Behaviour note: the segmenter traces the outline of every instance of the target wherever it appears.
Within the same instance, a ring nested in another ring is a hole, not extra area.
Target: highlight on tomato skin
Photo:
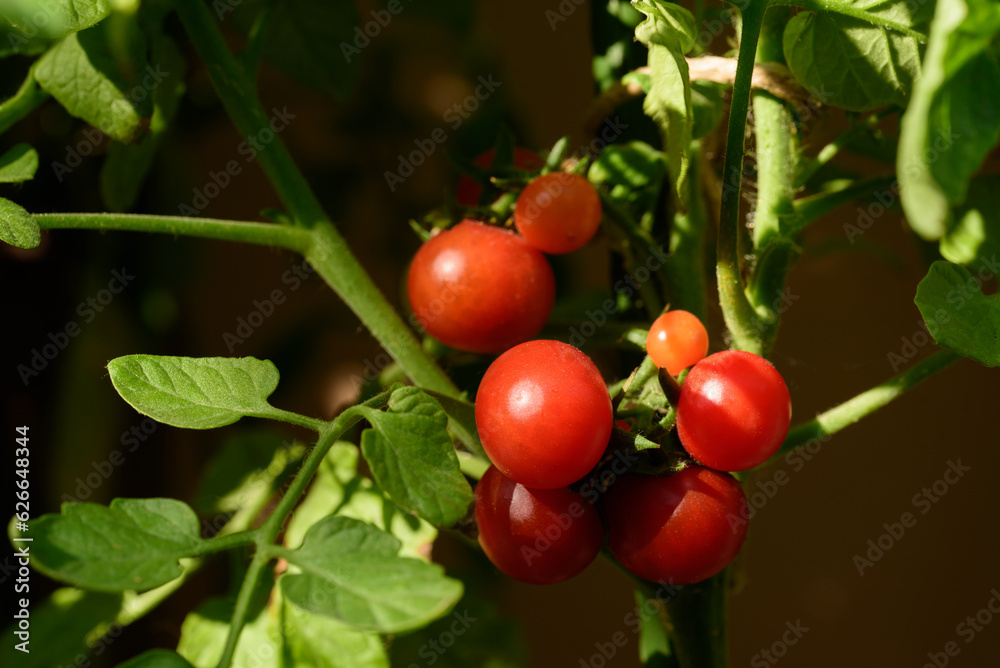
[[[485,450],[491,461],[505,475],[528,487],[546,489],[563,487],[581,479],[596,465],[606,450],[612,432],[613,414],[610,396],[600,372],[588,356],[569,344],[550,340],[534,340],[515,346],[496,359],[486,371],[477,391],[475,409],[476,425]]]
[[[700,466],[691,466],[670,476],[625,475],[614,482],[605,495],[603,503],[608,525],[609,547],[615,558],[630,572],[646,580],[676,584],[692,584],[706,579],[722,571],[738,554],[747,533],[746,510],[747,499],[739,483],[731,475]]]
[[[563,172],[553,172],[534,179],[523,189],[516,202],[514,213],[515,226],[529,244],[548,254],[565,254],[579,249],[589,242],[595,235],[600,225],[602,213],[600,197],[592,184],[580,175]]]
[[[700,361],[691,369],[682,385],[677,410],[677,433],[682,445],[692,457],[705,466],[724,471],[745,471],[764,463],[779,449],[789,430],[792,409],[789,391],[780,373],[764,358],[749,352],[729,350],[713,354]]]
[[[547,259],[515,233],[467,219],[425,242],[415,255],[408,272],[407,293],[414,316],[427,333],[445,344],[462,351],[484,354],[499,353],[536,335],[547,321],[555,299],[555,279]]]
[[[709,346],[709,336],[704,324],[692,313],[682,310],[671,310],[659,316],[652,324],[648,332],[646,343],[647,354],[658,367],[665,368],[673,376],[677,376],[685,369],[697,363],[707,355]]]
[[[472,207],[477,205],[484,189],[482,185],[467,175],[463,174],[456,185],[455,198],[457,204],[466,207]],[[513,166],[524,171],[532,171],[540,169],[545,164],[543,159],[537,154],[529,149],[517,146],[513,151]],[[496,156],[496,149],[492,148],[480,154],[473,160],[473,164],[479,167],[486,168],[492,167]]]
[[[528,488],[507,478],[495,467],[490,467],[476,486],[476,519],[479,530],[479,541],[490,561],[507,575],[520,581],[532,584],[551,584],[569,579],[584,570],[597,556],[604,539],[604,530],[596,507],[579,494],[563,488],[541,490]]]

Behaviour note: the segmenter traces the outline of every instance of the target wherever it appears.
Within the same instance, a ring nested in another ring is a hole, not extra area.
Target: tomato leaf
[[[974,276],[964,267],[945,261],[934,262],[928,273],[918,286],[915,301],[931,335],[937,344],[987,366],[1000,366],[1000,292],[987,296],[981,292],[982,280],[1000,274],[1000,264],[995,256],[976,269],[978,276]]]
[[[389,662],[383,641],[377,634],[359,631],[326,616],[311,614],[283,600],[280,612],[280,620],[286,652],[291,658],[291,665],[321,668],[389,668]]]
[[[824,103],[855,111],[874,109],[894,104],[905,107],[915,81],[920,75],[920,44],[916,37],[897,32],[861,19],[829,13],[802,12],[790,18],[783,36],[783,50],[789,68],[801,84]],[[881,3],[880,9],[865,9],[874,14],[890,18],[908,26],[913,24],[905,0]]]
[[[131,142],[139,135],[143,119],[153,111],[148,95],[134,96],[135,89],[145,90],[139,83],[148,66],[145,54],[145,46],[140,36],[129,30],[123,48],[127,52],[122,59],[116,58],[116,35],[111,35],[111,29],[103,23],[93,28],[70,35],[57,43],[40,58],[34,67],[34,75],[39,85],[56,99],[70,114],[87,122],[118,141]]]
[[[272,11],[268,17],[263,52],[265,58],[305,85],[343,99],[354,89],[360,74],[360,55],[376,37],[371,37],[364,32],[362,19],[353,2],[330,2],[326,0],[286,0],[276,3],[269,0],[245,0],[235,15],[239,24],[248,32],[261,11]],[[395,15],[383,8],[383,13],[393,20]],[[367,18],[381,31],[382,27],[371,18]]]
[[[1000,33],[1000,5],[992,0],[938,0],[923,67],[923,74],[915,86],[911,102],[902,118],[897,165],[902,205],[910,226],[924,239],[940,239],[949,229],[950,207],[964,201],[969,180],[1000,136],[1000,65],[990,50],[991,40]]]
[[[5,58],[13,55],[34,56],[44,52],[48,44],[47,40],[40,38],[36,35],[30,38],[13,26],[4,18],[0,16],[0,58]]]
[[[142,355],[131,355],[113,359],[108,365],[112,383],[123,399],[139,412],[163,423],[182,428],[207,429],[228,425],[245,416],[278,417],[278,411],[268,404],[267,397],[277,388],[279,373],[271,362],[254,358],[194,358]]]
[[[124,211],[133,207],[159,148],[175,115],[185,88],[184,77],[185,61],[177,46],[168,37],[162,36],[153,44],[152,55],[156,73],[164,78],[152,92],[153,112],[148,134],[141,142],[129,144],[116,141],[111,144],[101,172],[101,195],[108,208],[114,211]]]
[[[643,12],[648,18],[636,27],[636,38],[649,48],[650,87],[643,104],[644,112],[655,121],[660,129],[674,193],[681,210],[687,210],[688,192],[686,185],[690,145],[694,124],[691,88],[687,63],[684,56],[694,45],[697,31],[693,15],[687,10],[677,5],[658,0],[633,2],[634,7]]]
[[[47,514],[30,522],[32,564],[51,577],[77,586],[103,591],[146,590],[169,582],[183,574],[178,559],[197,555],[208,542],[201,539],[198,518],[190,507],[175,499],[155,498],[151,499],[114,499],[109,507],[90,503],[68,503],[63,505],[62,514]]]
[[[0,183],[11,183],[22,182],[33,178],[38,168],[38,154],[29,144],[17,144],[0,157]]]
[[[7,199],[0,198],[0,240],[21,249],[32,249],[38,247],[40,243],[40,228],[32,216],[23,208]]]
[[[195,668],[182,657],[176,653],[165,649],[157,649],[149,651],[118,666],[117,668]]]
[[[93,646],[87,641],[100,636],[121,610],[123,595],[88,591],[67,587],[57,589],[42,603],[30,609],[31,630],[39,638],[45,638],[45,643],[32,643],[30,654],[15,649],[15,642],[5,643],[0,647],[0,664],[7,668],[50,668],[54,666],[73,665],[75,659]],[[13,638],[18,625],[17,619],[3,631],[4,637]]]
[[[5,0],[3,10],[3,19],[19,34],[31,38],[57,39],[95,25],[111,13],[111,0]],[[3,46],[8,46],[6,39]]]
[[[473,497],[471,488],[460,471],[458,459],[447,431],[447,417],[440,404],[417,387],[403,387],[392,393],[387,412],[365,408],[360,410],[375,428],[363,432],[361,442],[362,451],[378,484],[394,502],[405,508],[412,510],[434,525],[451,526],[465,515]]]
[[[293,606],[275,593],[270,606],[261,605],[257,614],[251,616],[241,633],[233,659],[232,666],[253,666],[257,668],[281,668],[285,666],[311,666],[315,668],[388,668],[382,640],[377,634],[358,631],[327,617],[311,614]],[[228,636],[233,608],[232,599],[211,598],[187,616],[182,625],[177,651],[196,668],[214,668],[220,659]]]
[[[302,573],[286,573],[281,580],[282,591],[289,601],[306,610],[334,618],[354,627],[385,633],[393,633],[417,628],[445,614],[462,596],[462,583],[445,576],[441,567],[421,560],[398,556],[401,541],[375,527],[353,519],[335,516],[326,518],[313,526],[306,535],[302,547],[297,550],[282,550],[281,554]]]
[[[606,187],[614,199],[625,199],[631,191],[652,187],[666,174],[666,163],[663,153],[641,141],[619,144],[614,144],[605,148],[591,166],[588,176],[595,184]]]

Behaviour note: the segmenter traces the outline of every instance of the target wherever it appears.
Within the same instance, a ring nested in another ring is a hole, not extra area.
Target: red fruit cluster
[[[649,355],[673,374],[693,365],[682,386],[677,408],[679,439],[696,462],[669,476],[622,475],[611,481],[602,503],[611,552],[624,567],[641,578],[675,584],[697,583],[722,571],[736,557],[746,536],[746,498],[739,484],[727,471],[747,470],[764,462],[777,450],[787,433],[791,411],[787,386],[772,365],[758,355],[732,350],[705,357],[708,341],[704,326],[692,315],[678,310],[658,319],[650,331]],[[485,450],[494,464],[477,486],[477,520],[482,548],[497,567],[510,576],[529,583],[557,583],[581,572],[597,554],[605,536],[594,500],[572,491],[567,486],[587,476],[603,458],[614,419],[609,397],[602,378],[591,360],[573,347],[554,341],[534,341],[516,346],[500,356],[486,372],[477,395],[476,422]]]
[[[455,349],[484,354],[502,353],[485,372],[476,400],[476,423],[483,446],[493,464],[476,487],[476,516],[482,549],[499,569],[518,580],[537,584],[560,582],[581,572],[596,556],[606,536],[595,494],[587,498],[569,488],[595,471],[607,451],[614,421],[611,399],[600,372],[587,356],[568,344],[547,340],[528,341],[545,325],[554,303],[555,281],[544,254],[572,253],[595,235],[601,220],[601,200],[592,185],[582,176],[558,172],[535,177],[520,193],[512,213],[516,232],[468,219],[428,240],[418,251],[408,272],[408,295],[415,317],[429,334]],[[738,482],[727,472],[751,469],[775,454],[788,430],[791,408],[787,386],[771,364],[757,355],[732,350],[708,356],[708,331],[694,314],[674,309],[653,321],[647,337],[647,352],[654,363],[676,377],[689,368],[677,401],[677,435],[694,463],[668,476],[616,475],[602,500],[610,550],[623,566],[639,577],[676,584],[699,582],[723,570],[738,553],[746,534],[746,499]],[[480,197],[483,189],[468,178],[459,183],[457,202],[472,207]],[[539,157],[520,148],[514,153],[515,166],[528,171],[542,166]],[[481,166],[492,166],[494,155],[488,152],[475,161]]]
[[[410,306],[419,324],[433,337],[456,349],[481,354],[495,354],[535,337],[547,321],[554,302],[555,284],[552,270],[542,253],[567,253],[582,247],[595,235],[602,216],[599,195],[585,177],[557,171],[532,180],[517,198],[513,218],[519,234],[469,219],[431,238],[418,250],[408,272],[407,289]],[[481,187],[470,179],[460,181],[457,196],[458,203],[473,206],[481,195]],[[514,154],[515,166],[527,170],[542,167],[540,157],[519,147]],[[491,166],[495,154],[489,151],[475,160],[481,166]]]

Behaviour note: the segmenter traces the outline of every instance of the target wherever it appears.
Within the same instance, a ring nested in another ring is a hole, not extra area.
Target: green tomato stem
[[[947,350],[941,350],[887,381],[860,394],[839,405],[820,414],[814,420],[798,426],[791,430],[780,448],[772,458],[757,468],[761,469],[773,463],[789,452],[814,440],[824,440],[888,404],[931,376],[946,368],[961,358],[958,354]]]
[[[136,231],[188,236],[281,247],[303,254],[313,245],[313,235],[309,230],[276,224],[172,216],[102,213],[98,214],[78,213],[56,213],[52,214],[34,214],[34,219],[42,229],[88,229],[122,231]]]
[[[794,179],[797,169],[798,149],[790,111],[786,102],[764,91],[755,91],[753,98],[756,139],[757,179],[758,195],[753,228],[753,242],[757,255],[757,263],[751,276],[747,292],[751,305],[758,314],[759,336],[762,348],[759,354],[769,356],[777,334],[780,313],[774,304],[780,304],[789,266],[796,253],[793,245],[786,240],[785,229],[794,212]],[[782,36],[791,12],[791,8],[771,6],[766,12],[756,55],[757,62],[784,62]]]
[[[361,408],[381,408],[387,404],[392,390],[388,390],[359,405],[347,409],[323,429],[319,439],[272,513],[261,527],[253,533],[257,549],[249,566],[238,595],[224,649],[216,668],[230,668],[241,632],[247,621],[252,597],[267,565],[276,553],[272,547],[287,517],[297,504],[330,448],[340,436],[363,418]]]
[[[460,396],[458,389],[427,352],[391,305],[387,301],[351,252],[343,239],[329,222],[318,223],[313,231],[315,243],[305,255],[307,260],[352,310],[384,348],[419,386],[455,398]]]
[[[271,419],[279,420],[307,428],[322,433],[327,424],[325,421],[285,410],[272,407],[268,414],[261,416]]]
[[[32,111],[49,97],[48,93],[38,86],[31,70],[28,75],[15,94],[0,104],[0,134],[4,133],[13,125]]]
[[[760,335],[760,318],[751,305],[745,292],[740,265],[738,237],[740,233],[740,196],[745,148],[745,136],[755,55],[759,36],[768,4],[767,0],[754,0],[742,8],[742,26],[740,47],[733,89],[724,161],[720,216],[717,247],[717,279],[721,306],[726,324],[733,337],[732,346],[737,349],[748,350],[759,354],[764,351]]]
[[[271,132],[270,117],[257,98],[254,86],[246,71],[229,50],[210,13],[208,5],[200,0],[174,0],[174,6],[190,38],[202,58],[225,109],[241,134],[248,138],[255,138],[264,130]],[[327,219],[325,212],[293,160],[279,134],[257,152],[257,160],[297,225],[310,228]]]
[[[414,335],[382,294],[348,247],[344,239],[328,219],[322,207],[278,135],[258,152],[259,163],[297,225],[313,231],[313,243],[304,255],[324,279],[354,312],[390,355],[394,357],[418,385],[457,397],[459,392],[450,379],[424,351]],[[269,128],[270,119],[257,98],[254,85],[228,48],[205,3],[200,0],[174,0],[175,7],[191,39],[206,65],[221,100],[238,130],[247,138]]]
[[[665,605],[664,625],[670,636],[672,649],[676,654],[680,668],[725,668],[729,665],[728,654],[728,626],[727,621],[729,589],[728,580],[729,568],[703,582],[678,587],[675,594]]]
[[[251,561],[238,594],[226,641],[222,654],[216,668],[228,668],[232,662],[241,632],[246,623],[254,591],[270,560],[270,556],[265,551],[257,551]]]

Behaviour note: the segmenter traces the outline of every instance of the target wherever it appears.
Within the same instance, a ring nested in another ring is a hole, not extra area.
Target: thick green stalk
[[[729,589],[728,584],[728,568],[714,577],[696,584],[679,587],[674,597],[667,602],[665,624],[671,639],[671,647],[677,658],[679,665],[683,668],[724,668],[729,665],[728,656],[728,626],[727,621]]]
[[[344,239],[328,219],[320,204],[279,137],[275,138],[258,152],[259,162],[297,225],[310,229],[314,236],[314,244],[305,255],[315,269],[352,310],[386,350],[418,385],[451,396],[458,396],[457,388],[426,353],[412,332],[382,294],[348,247]],[[253,86],[245,71],[229,51],[205,3],[200,0],[175,0],[176,9],[192,41],[204,60],[220,98],[239,131],[247,137],[254,137],[264,130],[270,131],[268,116],[256,97]]]
[[[315,243],[304,256],[314,268],[348,305],[377,340],[419,386],[455,398],[461,394],[451,380],[425,351],[412,332],[384,297],[347,247],[345,242],[330,223],[320,223],[314,229]]]
[[[270,125],[271,117],[258,100],[251,78],[229,50],[209,11],[209,5],[201,0],[174,0],[174,5],[187,32],[204,62],[221,101],[240,133],[248,139],[253,138],[262,148],[256,153],[259,163],[297,225],[309,228],[327,219],[325,212],[292,158],[279,135],[274,135],[272,140],[266,143],[257,139],[261,132],[273,132]]]
[[[778,452],[767,462],[758,468],[762,468],[777,460],[786,453],[816,439],[824,439],[857,422],[864,417],[885,406],[926,379],[962,358],[955,353],[947,350],[942,350],[926,358],[912,367],[889,380],[856,396],[841,404],[820,414],[814,420],[798,426],[790,431]]]
[[[313,243],[313,234],[308,230],[275,224],[170,216],[104,213],[100,214],[74,213],[59,213],[55,214],[34,214],[34,219],[42,229],[89,229],[123,231],[139,231],[177,236],[181,235],[282,247],[304,255]]]
[[[798,156],[790,110],[784,101],[764,91],[755,91],[753,101],[756,138],[757,180],[758,196],[754,219],[753,239],[757,262],[750,280],[748,295],[751,305],[759,316],[761,354],[768,355],[775,341],[787,272],[794,253],[792,244],[786,239],[785,230],[794,213],[794,182]],[[774,6],[767,9],[755,59],[760,63],[783,62],[782,35],[791,13],[790,8]]]
[[[724,318],[733,338],[732,344],[734,348],[762,353],[759,317],[752,307],[745,292],[741,271],[738,244],[740,229],[740,196],[745,148],[745,135],[751,90],[751,83],[758,40],[768,2],[764,0],[750,0],[742,10],[742,27],[740,48],[733,90],[724,162],[717,250],[717,274],[719,294]]]

